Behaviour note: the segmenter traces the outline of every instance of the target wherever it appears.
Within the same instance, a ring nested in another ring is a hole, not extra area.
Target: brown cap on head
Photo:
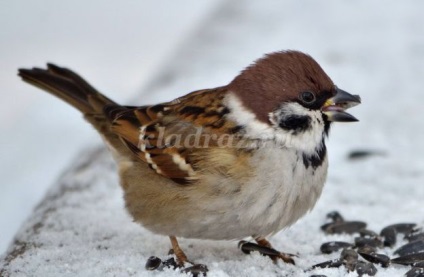
[[[300,92],[309,91],[315,93],[318,98],[321,92],[325,92],[326,95],[334,93],[336,88],[331,80],[316,61],[308,55],[297,51],[282,51],[266,55],[245,69],[228,85],[228,89],[235,93],[241,100],[246,108],[254,112],[259,120],[264,122],[269,123],[268,114],[274,111],[284,102],[297,100]]]

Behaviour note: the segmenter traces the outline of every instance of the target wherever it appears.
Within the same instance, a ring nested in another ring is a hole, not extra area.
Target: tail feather
[[[70,104],[85,114],[101,114],[105,105],[113,105],[120,106],[113,101],[100,93],[81,77],[69,69],[59,67],[49,63],[47,70],[38,68],[28,69],[19,69],[19,75],[24,81],[36,86],[48,92]]]
[[[44,90],[61,99],[76,108],[84,114],[85,119],[93,125],[112,148],[119,149],[119,154],[129,157],[133,157],[133,153],[126,147],[119,135],[113,132],[112,128],[113,120],[130,109],[120,105],[103,95],[94,88],[81,77],[69,69],[59,67],[49,63],[46,69],[35,68],[31,69],[19,69],[19,75],[25,81]]]

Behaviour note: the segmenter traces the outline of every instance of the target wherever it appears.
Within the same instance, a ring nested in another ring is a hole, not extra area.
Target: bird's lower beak
[[[337,88],[337,92],[335,96],[327,100],[321,110],[327,117],[329,121],[342,122],[350,122],[359,121],[355,117],[344,111],[348,109],[357,105],[361,103],[361,99],[359,95],[352,95],[347,92]]]

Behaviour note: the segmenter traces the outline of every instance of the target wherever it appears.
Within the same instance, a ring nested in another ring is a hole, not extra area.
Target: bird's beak
[[[343,90],[337,88],[335,96],[327,100],[321,109],[324,114],[327,115],[329,121],[342,122],[350,122],[359,121],[355,117],[344,111],[348,109],[357,105],[361,103],[361,99],[359,95],[353,95]]]

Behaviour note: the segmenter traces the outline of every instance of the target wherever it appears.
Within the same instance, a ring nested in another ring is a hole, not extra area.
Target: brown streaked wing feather
[[[234,123],[223,119],[228,112],[222,101],[226,91],[222,88],[217,89],[196,91],[173,101],[162,104],[118,111],[110,111],[109,114],[114,117],[112,131],[119,135],[130,150],[140,159],[149,164],[151,168],[159,174],[169,178],[180,184],[191,183],[197,179],[195,167],[192,163],[195,159],[191,159],[191,155],[199,149],[194,146],[195,135],[204,134],[218,134],[229,133],[237,127]],[[196,142],[203,146],[203,136]]]

